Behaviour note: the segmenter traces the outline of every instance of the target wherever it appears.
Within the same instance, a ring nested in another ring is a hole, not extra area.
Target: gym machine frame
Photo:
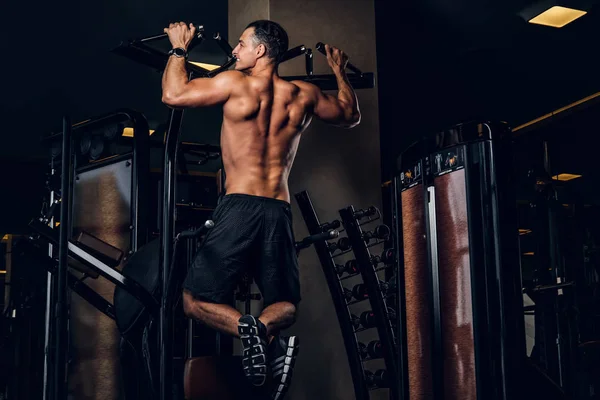
[[[57,400],[65,398],[67,389],[66,368],[68,321],[67,284],[83,296],[82,297],[110,317],[114,317],[114,311],[111,305],[82,283],[77,285],[68,271],[68,257],[72,257],[112,282],[121,286],[145,304],[151,309],[156,308],[155,299],[136,282],[127,278],[101,260],[92,255],[71,238],[71,205],[74,169],[73,148],[73,136],[99,127],[131,120],[134,129],[137,133],[134,138],[133,152],[134,168],[132,175],[133,196],[131,210],[132,227],[131,246],[133,251],[145,243],[148,234],[146,225],[148,209],[140,199],[148,199],[149,143],[149,129],[147,121],[143,115],[130,109],[121,109],[115,112],[72,126],[70,120],[66,115],[63,119],[63,132],[50,135],[46,140],[62,140],[60,206],[60,224],[58,238],[54,229],[48,226],[46,222],[52,216],[31,221],[29,226],[53,246],[59,246],[58,266],[55,270],[56,282],[48,285],[49,291],[56,287],[56,294],[47,298],[55,297],[54,324],[50,315],[47,319],[49,325],[47,335],[53,337],[55,344],[52,354],[52,362],[54,360],[52,398]],[[48,395],[45,387],[44,396]],[[47,371],[50,360],[46,364]],[[48,279],[53,280],[54,274]]]
[[[393,183],[394,230],[397,244],[403,243],[403,268],[399,269],[400,313],[398,328],[400,362],[399,375],[403,398],[464,399],[509,399],[518,397],[526,352],[523,331],[522,301],[514,193],[511,186],[512,139],[507,124],[482,121],[461,124],[422,139],[405,150],[399,157],[399,169]],[[452,303],[458,301],[467,318],[447,311],[459,308]],[[456,379],[458,362],[467,366],[462,373],[463,379]]]
[[[161,272],[163,287],[162,293],[167,293],[166,285],[168,281],[169,271],[168,267],[172,256],[172,241],[174,228],[176,159],[178,151],[179,134],[181,127],[183,115],[183,110],[171,109],[165,143],[163,179],[163,215],[161,231]],[[160,71],[164,71],[170,55],[150,47],[146,43],[166,38],[166,33],[122,43],[111,51]],[[171,366],[172,358],[172,332],[169,328],[172,324],[163,296],[160,309],[159,328],[160,358],[160,400],[169,398],[167,391],[172,385],[172,370]],[[306,76],[290,76],[281,78],[289,81],[296,80],[303,80],[314,84],[323,90],[332,90],[337,89],[337,80],[335,75],[313,75],[312,50],[300,45],[287,51],[280,62],[281,63],[304,54],[306,62]],[[213,77],[229,68],[235,63],[235,59],[232,55],[232,48],[217,32],[212,37],[229,58],[224,65],[211,72],[188,61],[186,65],[190,80],[200,77]],[[355,89],[374,88],[374,74],[362,72],[349,63],[347,67],[355,73],[347,75],[351,84]],[[199,26],[195,38],[192,42],[189,50],[198,45],[205,39],[203,26]],[[316,47],[321,53],[325,54],[324,46],[320,41]],[[359,381],[364,381],[361,374]]]

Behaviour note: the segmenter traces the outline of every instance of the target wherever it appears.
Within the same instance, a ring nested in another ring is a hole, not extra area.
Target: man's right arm
[[[334,70],[338,86],[338,91],[337,96],[326,94],[319,90],[317,92],[314,108],[314,114],[319,118],[329,123],[346,128],[352,128],[360,123],[361,117],[356,94],[350,84],[347,76],[344,70]]]
[[[327,95],[315,86],[311,85],[313,102],[313,112],[315,116],[327,123],[346,128],[352,128],[359,124],[361,119],[361,115],[356,94],[350,83],[345,70],[349,58],[341,51],[337,48],[325,45],[328,62],[337,80],[338,90],[337,96]]]

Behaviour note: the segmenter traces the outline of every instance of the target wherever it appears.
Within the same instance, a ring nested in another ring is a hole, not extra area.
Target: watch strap
[[[169,51],[168,54],[170,56],[175,55],[176,57],[185,58],[187,59],[188,57],[188,53],[186,49],[181,47],[177,47],[179,48],[174,48]]]

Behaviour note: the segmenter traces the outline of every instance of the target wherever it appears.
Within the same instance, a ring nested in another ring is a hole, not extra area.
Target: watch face
[[[176,55],[180,57],[183,57],[185,54],[185,50],[181,48],[178,48],[174,49],[175,56]]]

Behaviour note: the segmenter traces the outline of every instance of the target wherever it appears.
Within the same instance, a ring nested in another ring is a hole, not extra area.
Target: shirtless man
[[[288,50],[288,36],[281,26],[271,21],[261,20],[248,24],[232,54],[236,59],[235,70],[225,71],[212,78],[200,78],[189,81],[185,66],[187,48],[195,33],[195,26],[181,22],[172,24],[165,30],[175,51],[169,58],[162,80],[163,102],[171,108],[184,108],[223,105],[223,120],[221,134],[221,151],[226,178],[225,193],[213,213],[215,227],[211,230],[188,272],[184,285],[184,309],[187,316],[221,332],[240,338],[244,347],[242,360],[245,374],[254,385],[261,386],[271,377],[274,385],[273,399],[281,399],[289,386],[298,346],[298,337],[282,337],[278,332],[293,324],[300,297],[297,256],[295,250],[288,179],[302,133],[310,123],[313,115],[330,124],[350,129],[359,124],[361,117],[356,96],[345,73],[348,57],[339,49],[326,45],[327,60],[337,79],[339,90],[337,96],[325,94],[314,85],[301,81],[287,81],[279,77],[277,71],[278,60]],[[264,308],[260,316],[243,315],[230,305],[234,288],[240,273],[250,270],[264,298]]]

